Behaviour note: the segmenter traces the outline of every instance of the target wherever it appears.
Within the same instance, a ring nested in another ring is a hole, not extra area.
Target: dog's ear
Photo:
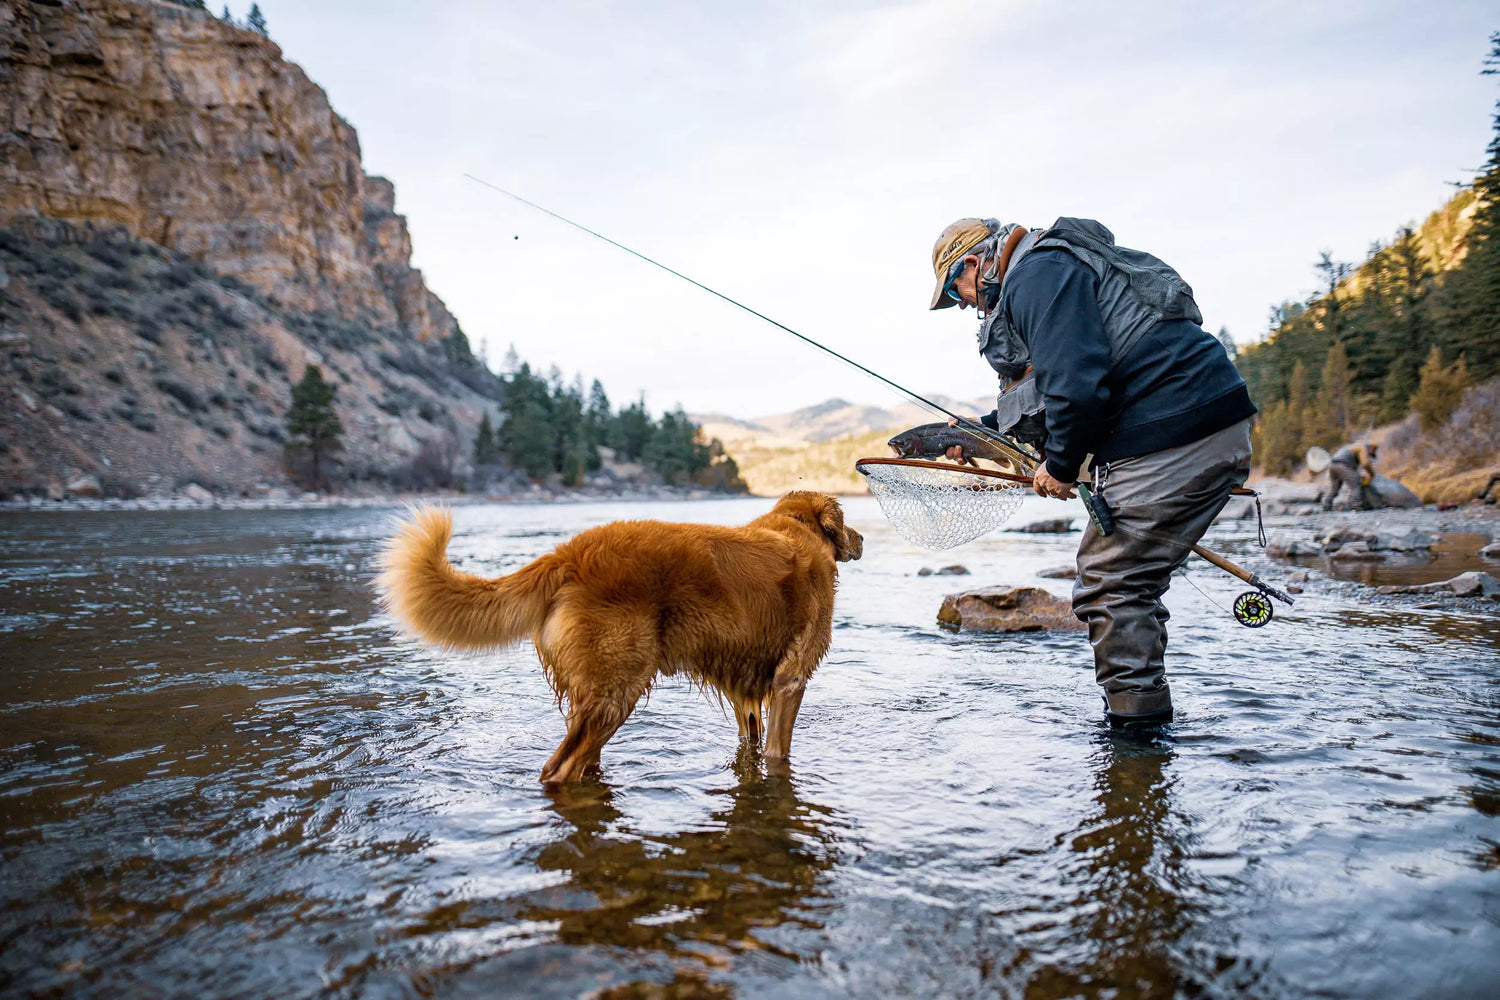
[[[817,495],[817,513],[819,527],[833,545],[835,559],[841,562],[859,558],[860,553],[856,548],[845,525],[842,509],[836,498],[825,495]]]

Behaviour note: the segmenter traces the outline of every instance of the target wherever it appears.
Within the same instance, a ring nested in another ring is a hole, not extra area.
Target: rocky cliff
[[[357,134],[332,108],[326,95],[267,38],[190,7],[152,0],[0,0],[0,352],[4,414],[0,426],[0,489],[33,490],[96,476],[125,490],[170,489],[186,480],[242,492],[283,482],[280,428],[291,386],[308,362],[320,363],[338,386],[347,471],[354,479],[391,480],[412,467],[461,466],[481,414],[494,409],[499,383],[473,360],[459,325],[410,264],[411,240],[389,181],[363,173]]]

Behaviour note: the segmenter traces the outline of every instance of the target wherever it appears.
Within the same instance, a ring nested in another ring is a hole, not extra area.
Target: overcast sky
[[[1490,2],[1388,0],[1140,3],[929,0],[899,3],[319,2],[264,0],[271,34],[360,132],[366,171],[392,178],[426,279],[497,369],[509,344],[534,365],[601,379],[617,404],[644,392],[649,405],[753,417],[836,397],[885,405],[900,397],[769,325],[629,256],[463,178],[472,172],[653,257],[916,390],[970,398],[992,391],[994,378],[976,352],[972,311],[929,312],[932,241],[947,222],[972,214],[1037,226],[1065,214],[1100,219],[1120,241],[1170,261],[1194,287],[1210,330],[1225,325],[1241,343],[1262,337],[1272,304],[1311,293],[1319,250],[1357,262],[1372,242],[1436,209],[1484,160],[1497,84],[1478,73],[1500,19]]]

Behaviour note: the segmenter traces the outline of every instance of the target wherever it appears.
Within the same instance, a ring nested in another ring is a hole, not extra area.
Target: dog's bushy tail
[[[377,582],[389,611],[409,630],[427,641],[454,649],[475,650],[501,647],[535,634],[543,625],[553,596],[562,583],[565,567],[555,554],[547,554],[509,575],[491,579],[456,571],[445,557],[452,532],[452,514],[441,508],[417,508],[402,523],[384,551],[382,573]]]

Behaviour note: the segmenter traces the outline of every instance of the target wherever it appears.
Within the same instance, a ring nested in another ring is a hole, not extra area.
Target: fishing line
[[[1232,614],[1229,610],[1220,604],[1215,600],[1195,582],[1184,565],[1179,571],[1178,575],[1187,582],[1202,596],[1211,604],[1226,614]]]
[[[881,382],[934,413],[942,415],[958,421],[959,429],[981,440],[1012,446],[983,426],[952,412],[844,355],[735,299],[617,241],[525,198],[471,174],[465,173],[464,177],[609,244],[681,279],[794,336],[864,374]]]
[[[1037,465],[1037,460],[1017,445],[1010,437],[960,415],[941,406],[924,396],[920,396],[907,388],[866,367],[849,357],[812,339],[763,313],[722,292],[688,276],[680,271],[627,246],[617,240],[612,240],[604,234],[572,220],[515,193],[472,174],[463,174],[468,180],[501,194],[541,213],[591,236],[645,262],[687,282],[735,307],[783,331],[841,361],[848,366],[886,385],[934,414],[941,414],[956,422],[953,427],[980,441],[992,442],[1025,462],[1030,468],[1024,468],[1028,472]],[[1222,556],[1218,556],[1199,546],[1194,546],[1194,551],[1227,572],[1250,584],[1257,590],[1240,595],[1236,601],[1235,616],[1241,623],[1259,627],[1271,621],[1271,595],[1280,598],[1288,604],[1292,603],[1292,598],[1273,588],[1252,574],[1234,565]],[[1241,617],[1241,606],[1250,598],[1258,598],[1257,606],[1250,610],[1248,617],[1257,620],[1253,622]],[[1194,583],[1193,587],[1217,607],[1218,603]],[[1079,483],[1080,494],[1086,489],[1086,484]],[[1109,534],[1105,527],[1100,525],[1100,531]],[[1092,509],[1090,517],[1095,517]]]

